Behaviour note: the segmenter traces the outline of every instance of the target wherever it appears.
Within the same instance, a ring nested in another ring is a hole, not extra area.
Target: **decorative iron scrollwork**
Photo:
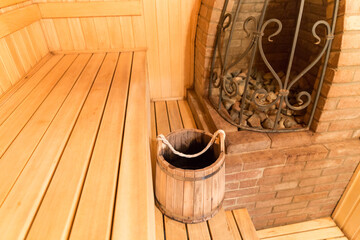
[[[312,34],[316,41],[314,44],[318,45],[323,41],[317,33],[319,26],[324,26],[326,30],[325,38],[325,42],[320,52],[308,66],[295,76],[291,75],[293,61],[299,35],[299,31],[304,8],[305,0],[301,0],[299,13],[292,46],[290,58],[287,71],[280,76],[271,64],[264,51],[263,44],[263,40],[266,28],[271,24],[275,24],[278,28],[266,38],[269,43],[274,42],[274,38],[282,32],[283,26],[282,22],[278,19],[273,18],[264,22],[264,19],[269,0],[264,0],[264,5],[260,17],[251,16],[245,19],[242,26],[244,32],[249,42],[248,46],[237,56],[230,63],[229,53],[231,46],[235,23],[238,18],[242,0],[239,1],[235,14],[226,13],[228,0],[225,0],[224,6],[218,26],[217,33],[215,40],[215,49],[211,64],[210,77],[209,94],[210,100],[220,115],[227,121],[241,129],[246,129],[258,131],[272,131],[279,132],[304,130],[309,128],[312,122],[323,82],[333,39],[339,5],[339,0],[336,0],[333,14],[333,18],[331,26],[326,20],[320,20],[315,22],[312,28]],[[324,56],[324,61],[318,86],[313,99],[310,93],[306,89],[296,93],[294,87],[306,73],[308,73]],[[280,118],[281,112],[298,111],[307,109],[313,103],[307,125],[288,129],[280,129],[279,125],[286,123],[287,119]],[[267,121],[271,126],[266,129],[258,128],[244,124],[244,120],[249,118],[249,111],[244,108],[249,107],[255,111],[267,112],[270,108],[272,112],[276,111],[276,117],[272,120]],[[276,90],[270,91],[274,84],[269,87],[262,84],[257,85],[258,81],[253,80],[258,76],[252,76],[256,52],[259,52],[260,56],[266,67],[270,72],[275,85]],[[250,57],[249,65],[246,72],[237,71],[230,73],[231,69],[239,64],[246,57]],[[218,94],[217,102],[211,97],[214,89],[219,89]],[[236,107],[228,107],[236,101],[240,101],[240,110]],[[226,30],[230,30],[229,38],[225,44],[224,39]],[[229,115],[224,115],[223,107],[228,108]],[[220,67],[215,70],[215,64],[218,58]],[[223,100],[230,101],[230,104],[222,105]],[[250,27],[250,22],[255,26],[252,30]],[[249,85],[253,86],[253,90],[249,89]]]

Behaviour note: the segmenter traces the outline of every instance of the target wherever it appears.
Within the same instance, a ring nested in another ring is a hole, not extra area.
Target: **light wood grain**
[[[228,222],[227,221],[226,214],[225,212],[222,208],[218,213],[218,214],[208,221],[211,234],[213,240],[232,240],[234,239],[233,234],[230,227]]]
[[[288,239],[295,240],[302,240],[306,239],[311,240],[320,240],[324,239],[331,238],[343,237],[344,235],[342,231],[337,227],[331,227],[329,228],[319,229],[311,231],[300,232],[291,234],[274,237],[266,238],[266,240],[290,240]]]
[[[252,222],[248,212],[247,209],[238,209],[233,211],[234,216],[238,227],[240,231],[241,235],[243,239],[253,240],[257,240],[259,239],[254,226]]]
[[[38,4],[42,18],[67,18],[88,17],[121,16],[136,16],[141,15],[141,2],[137,0],[132,1],[124,1],[102,2],[101,1],[95,2],[70,2],[54,3],[50,2],[46,3],[40,3]]]
[[[112,239],[155,239],[155,219],[154,200],[152,192],[151,168],[150,153],[147,148],[150,146],[148,131],[149,116],[147,116],[148,111],[146,108],[148,99],[146,99],[147,84],[145,68],[146,57],[145,53],[137,52],[134,55],[128,101],[133,104],[128,105],[125,125],[123,142],[126,142],[122,149],[121,158],[121,164],[118,182],[113,226]]]
[[[360,167],[359,165],[351,180],[346,190],[338,204],[332,216],[337,224],[349,239],[355,239],[360,238],[360,197],[359,193],[360,189]]]
[[[40,20],[41,17],[39,9],[36,5],[31,5],[23,8],[17,9],[18,10],[8,12],[0,15],[0,38],[1,38],[8,35],[29,25],[39,20]]]
[[[0,3],[0,8],[6,7],[9,6],[20,3],[27,1],[28,0],[2,0]]]
[[[233,211],[226,211],[226,219],[228,223],[231,230],[233,236],[235,240],[242,240],[242,238],[239,232],[239,230],[238,228],[232,212]],[[245,238],[243,239],[245,240]]]
[[[304,222],[277,227],[265,229],[257,231],[259,238],[266,238],[289,234],[296,232],[309,231],[323,228],[334,227],[336,226],[335,222],[329,217],[327,218],[322,218]]]
[[[122,137],[127,101],[127,92],[130,79],[130,68],[132,60],[132,53],[121,53],[111,89],[97,139],[94,149],[83,189],[71,232],[70,239],[98,239],[109,238],[111,233],[111,226],[113,209],[115,197],[116,180],[118,173],[120,158],[122,141]]]
[[[83,107],[63,153],[53,177],[44,197],[27,237],[29,239],[59,239],[68,237],[70,229],[81,192],[83,183],[86,175],[90,159],[107,98],[110,87],[117,62],[118,54],[112,53],[106,56],[103,64],[99,71],[89,95]]]
[[[8,239],[23,238],[26,234],[50,181],[59,159],[70,135],[73,127],[81,110],[83,104],[88,94],[91,83],[89,76],[89,72],[83,72],[80,78],[86,78],[86,83],[75,85],[71,94],[66,99],[61,108],[34,151],[22,172],[13,186],[11,191],[7,196],[6,200],[4,201],[0,210],[0,217],[3,221],[0,222],[0,229],[3,237]],[[18,199],[25,199],[19,205]]]
[[[165,230],[166,240],[187,240],[187,235],[186,228],[185,224],[181,223],[164,216],[164,224]]]
[[[187,225],[189,238],[191,240],[210,240],[211,238],[208,227],[206,222],[202,222],[202,223],[193,224],[189,224]]]

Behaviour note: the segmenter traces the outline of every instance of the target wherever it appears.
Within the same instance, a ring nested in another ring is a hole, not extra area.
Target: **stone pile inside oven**
[[[261,129],[273,129],[277,113],[279,109],[280,100],[276,100],[279,93],[279,84],[271,73],[265,73],[255,70],[250,76],[246,94],[245,105],[241,122],[242,126]],[[245,95],[245,83],[247,74],[247,70],[239,70],[227,75],[226,80],[225,89],[222,93],[222,103],[231,119],[238,124],[240,124],[240,112],[242,103],[242,99]],[[306,109],[299,111],[292,110],[287,107],[285,101],[283,101],[282,107],[278,123],[277,129],[284,129],[303,128],[304,116],[306,113]],[[299,102],[296,98],[296,94],[304,90],[309,90],[309,85],[305,80],[301,80],[297,86],[295,85],[289,94],[289,103],[295,106],[299,106],[303,103],[300,98]],[[285,77],[284,72],[278,72],[277,73],[284,83]],[[237,88],[237,92],[235,95],[234,87],[235,85],[231,82],[236,82]],[[259,92],[261,89],[266,90],[267,94],[263,91]],[[271,106],[267,106],[274,102],[277,102]],[[256,105],[254,101],[255,100],[260,106]]]

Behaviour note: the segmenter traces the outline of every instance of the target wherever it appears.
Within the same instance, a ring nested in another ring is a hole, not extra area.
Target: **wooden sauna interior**
[[[166,217],[155,207],[153,192],[154,147],[156,135],[184,128],[200,128],[207,130],[206,126],[197,126],[186,100],[186,89],[192,88],[194,76],[194,43],[200,0],[106,0],[102,1],[72,0],[1,0],[0,5],[0,239],[166,239],[315,239],[360,239],[360,173],[358,169],[331,218],[323,219],[256,232],[246,209],[227,211],[221,210],[217,216],[207,222],[194,225],[185,225]]]

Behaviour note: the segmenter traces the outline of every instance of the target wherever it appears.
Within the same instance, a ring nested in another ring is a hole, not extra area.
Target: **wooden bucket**
[[[225,187],[225,144],[224,142],[225,134],[221,134],[219,139],[201,156],[194,158],[186,158],[175,155],[167,145],[162,140],[158,140],[155,189],[156,203],[157,207],[167,216],[178,221],[186,223],[196,223],[205,221],[211,218],[218,212],[222,205],[224,197]],[[189,154],[198,153],[206,147],[212,138],[212,135],[199,130],[179,130],[169,134],[165,137],[171,145],[178,151],[182,153]]]

